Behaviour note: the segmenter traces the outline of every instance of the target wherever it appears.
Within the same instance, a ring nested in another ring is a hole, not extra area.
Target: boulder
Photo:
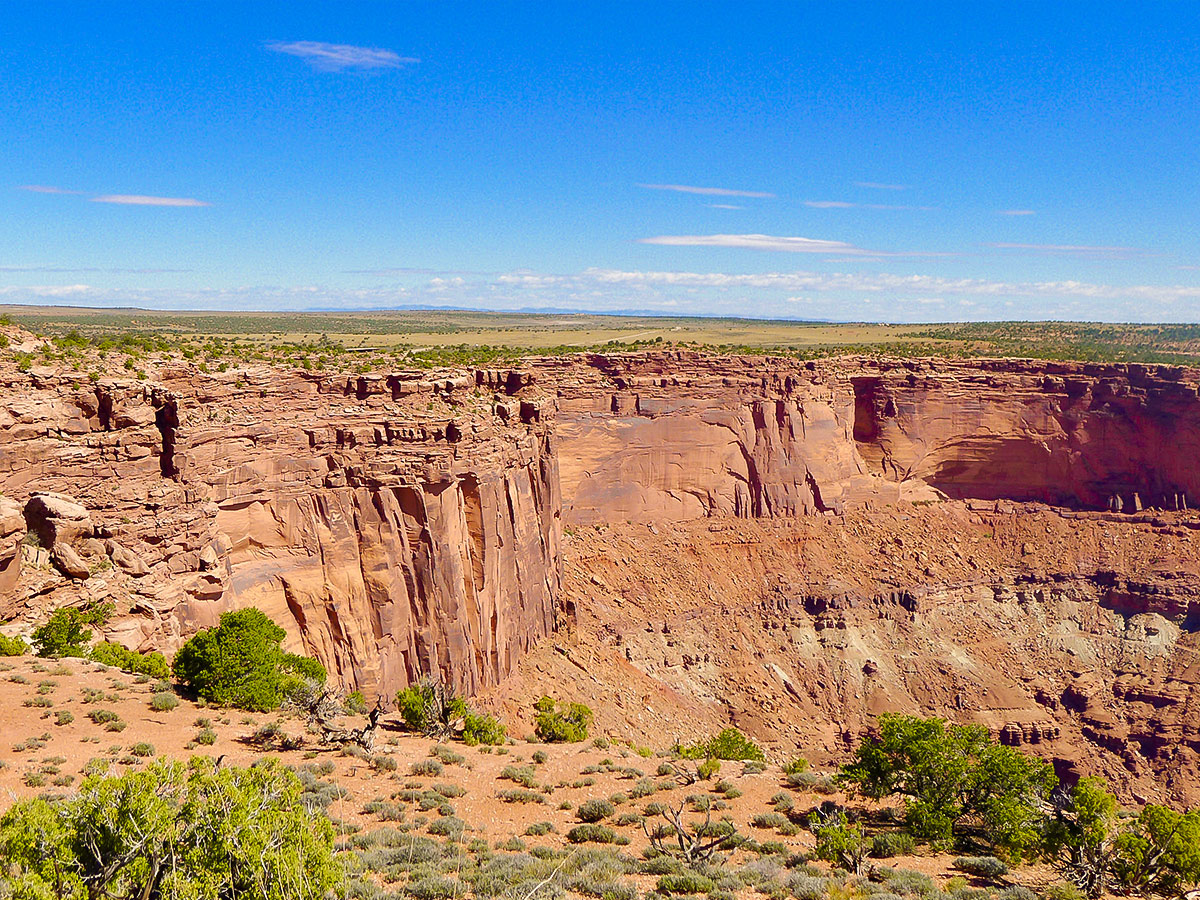
[[[113,563],[133,577],[141,577],[147,575],[150,570],[148,565],[136,554],[114,541],[109,540],[106,547]]]
[[[84,560],[70,545],[63,543],[55,544],[51,551],[51,558],[56,567],[64,574],[74,579],[87,579],[91,573],[90,568]]]
[[[45,492],[34,494],[25,505],[24,516],[28,530],[36,534],[42,546],[52,548],[59,544],[69,544],[81,538],[92,536],[94,527],[87,509],[77,501],[63,494]]]

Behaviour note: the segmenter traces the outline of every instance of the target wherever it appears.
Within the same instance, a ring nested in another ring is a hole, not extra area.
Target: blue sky
[[[1200,322],[1200,4],[1056,3],[288,3],[66,3],[9,1],[0,22],[0,301],[213,309],[451,307],[655,312],[895,321],[1051,318]]]

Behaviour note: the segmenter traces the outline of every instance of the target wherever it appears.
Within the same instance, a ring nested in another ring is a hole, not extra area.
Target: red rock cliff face
[[[1171,367],[997,361],[949,365],[929,363],[867,365],[868,371],[852,379],[856,395],[855,436],[872,469],[894,480],[921,479],[953,497],[1004,498],[1130,512],[1145,505],[1177,510],[1191,497],[1200,497],[1200,411],[1195,373]]]
[[[471,693],[506,676],[521,653],[555,626],[560,572],[559,479],[550,437],[533,404],[495,402],[493,379],[504,389],[506,372],[422,382],[415,374],[378,378],[310,379],[263,370],[239,386],[181,371],[153,388],[119,381],[78,389],[57,378],[12,378],[0,427],[0,491],[13,498],[47,490],[68,493],[86,505],[91,518],[74,544],[86,567],[68,584],[50,569],[47,551],[26,547],[25,590],[9,590],[6,615],[38,613],[77,599],[114,599],[122,613],[111,635],[134,647],[172,648],[228,610],[255,604],[287,628],[292,649],[315,655],[345,686],[386,694],[428,673],[448,680]]]
[[[996,362],[882,362],[849,358],[818,362],[668,352],[531,360],[519,371],[320,377],[261,368],[220,377],[164,366],[151,385],[117,379],[81,386],[62,373],[0,371],[0,493],[0,615],[27,631],[59,604],[111,598],[122,612],[108,635],[132,647],[171,649],[227,609],[258,605],[288,629],[290,648],[314,654],[347,686],[386,694],[424,674],[437,674],[469,693],[499,682],[533,643],[553,630],[562,605],[560,523],[675,522],[708,517],[783,519],[939,497],[1038,499],[1097,509],[1182,506],[1199,493],[1200,412],[1196,372],[1142,367]],[[87,509],[70,513],[69,538],[38,549],[25,541],[30,496],[41,490],[71,495]]]
[[[585,366],[547,364],[540,377],[557,388],[557,411],[554,428],[558,444],[566,520],[575,524],[602,521],[673,521],[712,516],[786,517],[838,510],[872,481],[853,441],[854,397],[849,380],[827,377],[815,367],[780,359],[704,356],[693,352],[643,355],[592,356]]]

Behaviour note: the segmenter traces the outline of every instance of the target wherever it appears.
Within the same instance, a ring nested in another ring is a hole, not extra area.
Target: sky
[[[1039,319],[1200,322],[1200,3],[1076,3],[560,2],[71,2],[4,0],[0,25],[0,303],[195,309],[315,309],[452,308],[656,313],[897,322]]]

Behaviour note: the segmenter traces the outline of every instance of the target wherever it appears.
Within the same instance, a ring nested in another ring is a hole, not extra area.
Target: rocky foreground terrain
[[[85,369],[0,360],[0,616],[5,634],[28,634],[57,608],[102,599],[118,608],[103,636],[135,649],[171,651],[226,610],[256,605],[288,630],[289,649],[318,657],[342,686],[385,698],[425,674],[448,680],[520,730],[531,699],[543,693],[591,702],[603,731],[660,747],[735,723],[782,758],[800,749],[817,763],[842,758],[879,711],[907,710],[985,724],[1002,739],[1050,758],[1062,775],[1104,773],[1131,799],[1200,799],[1196,637],[1200,594],[1200,466],[1200,371],[1172,367],[995,361],[836,359],[816,362],[669,351],[529,359],[517,368],[343,375],[247,364],[214,374],[166,354],[146,362],[143,379],[102,360]],[[8,328],[10,346],[36,349],[39,339]]]

